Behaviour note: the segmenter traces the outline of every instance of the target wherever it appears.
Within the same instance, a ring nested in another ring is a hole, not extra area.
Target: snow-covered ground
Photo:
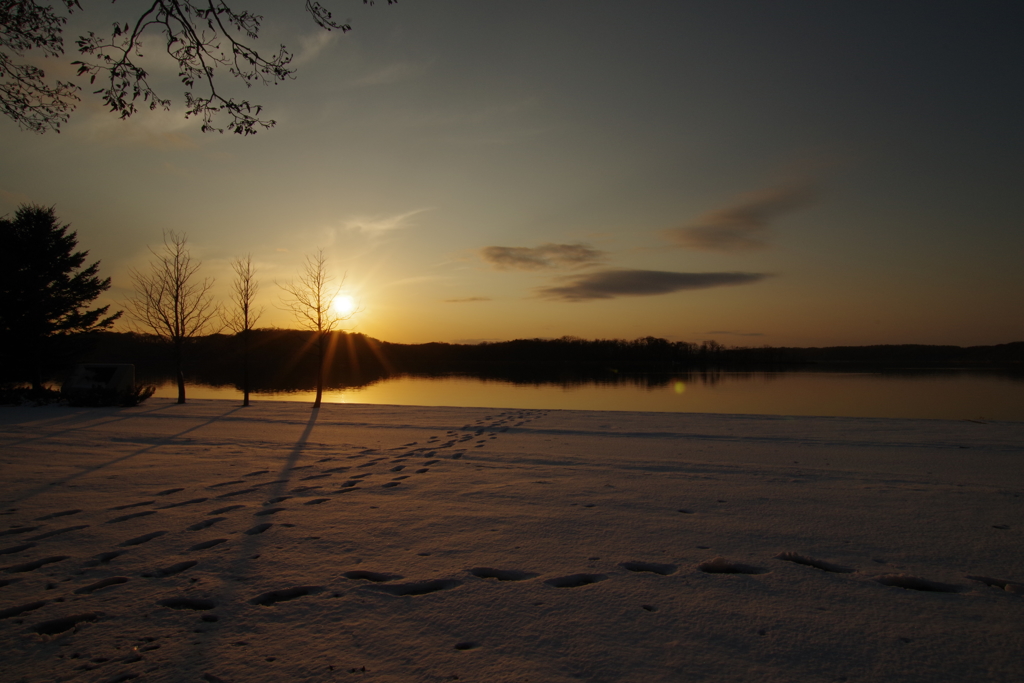
[[[506,682],[617,681],[1024,681],[1024,423],[349,405],[325,405],[319,412],[297,403],[196,401],[182,407],[159,398],[132,409],[0,408],[0,678],[4,681],[450,681]]]

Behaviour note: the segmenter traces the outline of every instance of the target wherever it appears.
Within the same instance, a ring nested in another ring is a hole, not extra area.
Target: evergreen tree
[[[18,380],[30,380],[34,389],[39,391],[66,348],[65,341],[72,336],[110,327],[122,313],[107,314],[109,305],[89,310],[88,305],[110,287],[110,278],[98,278],[99,261],[83,267],[88,251],[77,251],[77,233],[68,231],[69,225],[60,225],[53,208],[22,204],[12,218],[0,217],[0,356],[8,365],[4,373]]]

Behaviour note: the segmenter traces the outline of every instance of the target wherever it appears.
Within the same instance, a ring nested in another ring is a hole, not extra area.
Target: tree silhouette
[[[224,317],[225,325],[241,338],[243,349],[243,406],[250,406],[249,356],[251,331],[262,315],[263,309],[254,307],[254,301],[259,288],[259,283],[255,278],[256,270],[252,263],[251,255],[234,259],[232,265],[235,275],[231,297],[232,309]]]
[[[99,261],[83,267],[88,251],[77,251],[77,233],[68,231],[69,225],[60,225],[53,207],[21,205],[12,219],[0,217],[0,357],[13,364],[24,363],[34,391],[40,390],[57,355],[57,348],[62,339],[74,335],[108,328],[121,316],[120,312],[107,316],[108,306],[85,310],[99,295],[110,287],[110,278],[98,278]]]
[[[297,281],[290,281],[279,285],[286,293],[283,303],[285,309],[291,311],[298,322],[315,334],[318,361],[317,365],[316,394],[313,408],[318,409],[321,404],[323,389],[328,338],[339,323],[350,318],[351,314],[341,315],[332,306],[340,291],[345,278],[335,287],[333,283],[334,278],[329,274],[326,263],[326,257],[321,247],[314,255],[306,257],[304,267]]]
[[[164,233],[164,241],[161,250],[150,250],[156,259],[150,262],[150,272],[145,272],[132,268],[129,272],[137,294],[124,304],[134,327],[155,334],[172,345],[178,391],[177,404],[186,403],[186,397],[183,367],[183,352],[186,341],[207,331],[218,312],[210,294],[214,280],[209,278],[198,281],[195,277],[201,263],[193,260],[187,247],[187,235],[173,232]]]
[[[150,109],[169,109],[171,101],[158,95],[141,63],[143,35],[155,33],[167,55],[177,63],[178,77],[185,89],[186,117],[200,117],[202,131],[225,131],[213,122],[221,113],[230,119],[226,129],[245,136],[275,125],[275,120],[262,118],[262,106],[225,95],[216,83],[216,73],[226,71],[246,84],[271,84],[293,78],[292,53],[282,44],[274,55],[264,56],[248,43],[257,40],[264,16],[246,10],[236,11],[227,0],[154,0],[143,4],[142,13],[124,22],[115,22],[109,35],[89,32],[75,41],[82,59],[73,61],[79,76],[89,76],[109,110],[124,119],[136,113],[138,104]],[[28,50],[38,49],[49,58],[64,54],[63,28],[68,18],[57,14],[52,7],[29,0],[0,0],[0,111],[24,128],[35,132],[56,131],[66,122],[78,99],[78,86],[68,82],[46,83],[44,70],[30,64],[17,62]],[[305,0],[305,10],[318,26],[326,30],[350,31],[351,25],[334,20],[331,12],[314,0]],[[78,0],[60,0],[69,13],[82,8]],[[374,5],[376,0],[363,0],[363,5]]]

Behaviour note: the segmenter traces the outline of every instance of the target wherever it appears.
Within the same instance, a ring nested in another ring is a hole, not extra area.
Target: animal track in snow
[[[387,482],[382,485],[383,488],[387,488],[394,487],[399,485],[399,482],[391,481]]]
[[[373,586],[374,589],[394,595],[399,596],[418,596],[440,591],[452,589],[460,585],[463,582],[452,579],[436,579],[424,581],[401,584],[385,584]]]
[[[156,514],[156,510],[148,510],[140,512],[134,513],[121,516],[108,520],[104,523],[109,524],[118,523],[132,519],[146,516]]]
[[[208,498],[203,497],[180,502],[163,506],[157,509],[167,509],[180,507],[190,505],[196,504],[204,502],[208,500]]]
[[[319,592],[323,589],[319,586],[299,586],[294,588],[270,591],[259,595],[249,601],[253,605],[271,606],[277,603],[291,600]]]
[[[156,501],[142,501],[136,503],[121,505],[109,508],[110,511],[118,511],[152,504]]]
[[[216,509],[206,514],[211,515],[217,515],[224,514],[228,512],[246,507],[245,505],[238,504]]]
[[[253,487],[252,488],[242,489],[225,493],[218,496],[217,495],[217,499],[222,499],[244,494],[254,492],[258,490],[257,488]]]
[[[0,532],[0,537],[12,535],[16,535],[29,532],[34,531],[41,528],[39,525],[34,527],[18,527],[1,531]]]
[[[164,530],[161,530],[142,535],[125,541],[119,545],[123,547],[128,547],[142,544],[168,533]]]
[[[191,568],[198,564],[198,562],[194,560],[189,561],[185,561],[174,564],[167,567],[156,570],[150,573],[145,573],[141,576],[148,577],[152,577],[161,578],[178,574]]]
[[[957,585],[938,582],[922,578],[904,574],[890,574],[876,577],[874,580],[886,586],[892,586],[906,589],[929,592],[957,593],[962,591],[963,587]]]
[[[631,561],[627,562],[623,562],[620,566],[632,572],[649,572],[664,576],[674,573],[678,569],[677,565],[637,561]]]
[[[218,488],[222,487],[236,484],[245,483],[244,480],[231,480],[233,481],[222,482],[208,486],[207,488],[212,489]]]
[[[271,507],[254,513],[254,516],[265,516],[278,513],[277,512],[285,510],[287,508],[279,507]]]
[[[83,511],[80,509],[72,509],[48,514],[35,519],[34,521],[45,521],[65,516],[72,515],[76,514]]]
[[[74,591],[75,594],[90,594],[98,590],[111,586],[126,583],[129,579],[126,577],[116,576],[100,580],[92,584],[79,588]]]
[[[85,622],[91,622],[97,620],[100,615],[94,612],[89,612],[50,620],[36,624],[31,630],[40,635],[56,635],[75,628],[79,624]]]
[[[376,583],[386,582],[403,578],[402,575],[381,573],[363,570],[354,570],[343,573],[344,577],[354,580],[364,580]]]
[[[32,548],[36,546],[36,543],[27,543],[21,545],[0,549],[0,555],[15,554],[19,553]]]
[[[330,500],[329,498],[316,498],[305,502],[304,505],[316,505],[321,504]]]
[[[568,587],[580,587],[600,582],[608,578],[605,574],[599,574],[579,573],[570,575],[548,579],[544,583],[551,586],[559,588]]]
[[[251,472],[242,476],[246,477],[250,477],[257,476],[269,473],[269,470],[260,470],[258,471]]]
[[[698,564],[697,569],[706,573],[731,574],[758,574],[767,573],[768,570],[760,567],[734,562],[722,557],[717,557],[710,560]]]
[[[223,538],[213,539],[196,544],[188,548],[188,551],[196,551],[208,549],[226,542],[229,539]]]
[[[52,556],[33,561],[9,566],[0,571],[8,573],[22,573],[32,571],[49,564],[53,564],[68,559],[70,556]]]
[[[4,619],[18,616],[26,612],[33,611],[47,604],[47,601],[36,601],[34,602],[1,610],[0,611],[0,619]]]
[[[187,527],[188,531],[197,531],[205,529],[217,523],[226,519],[226,517],[215,517],[209,519],[203,520]]]
[[[76,526],[66,527],[48,532],[26,539],[27,541],[32,542],[41,540],[66,533],[86,528],[90,525],[78,525]]]
[[[83,563],[83,567],[94,567],[103,564],[107,564],[114,559],[124,554],[123,551],[111,551],[98,554],[93,558]]]
[[[479,578],[486,579],[493,578],[499,581],[520,581],[530,579],[540,574],[516,570],[505,570],[482,567],[469,569],[469,573]]]
[[[792,552],[782,552],[774,557],[778,559],[816,568],[824,571],[836,573],[853,573],[855,569],[802,555]]]
[[[173,488],[164,490],[151,495],[160,496],[165,496],[173,494],[184,490],[184,488]]]
[[[174,597],[157,601],[158,605],[177,610],[186,610],[205,611],[216,608],[216,604],[213,600],[181,597]]]
[[[247,535],[254,535],[261,534],[274,525],[271,523],[261,523],[243,532]]]

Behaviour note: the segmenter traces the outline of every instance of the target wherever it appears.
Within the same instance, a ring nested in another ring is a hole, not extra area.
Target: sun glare
[[[350,315],[356,311],[356,303],[352,296],[344,295],[339,295],[332,301],[332,308],[336,314],[345,316]]]

